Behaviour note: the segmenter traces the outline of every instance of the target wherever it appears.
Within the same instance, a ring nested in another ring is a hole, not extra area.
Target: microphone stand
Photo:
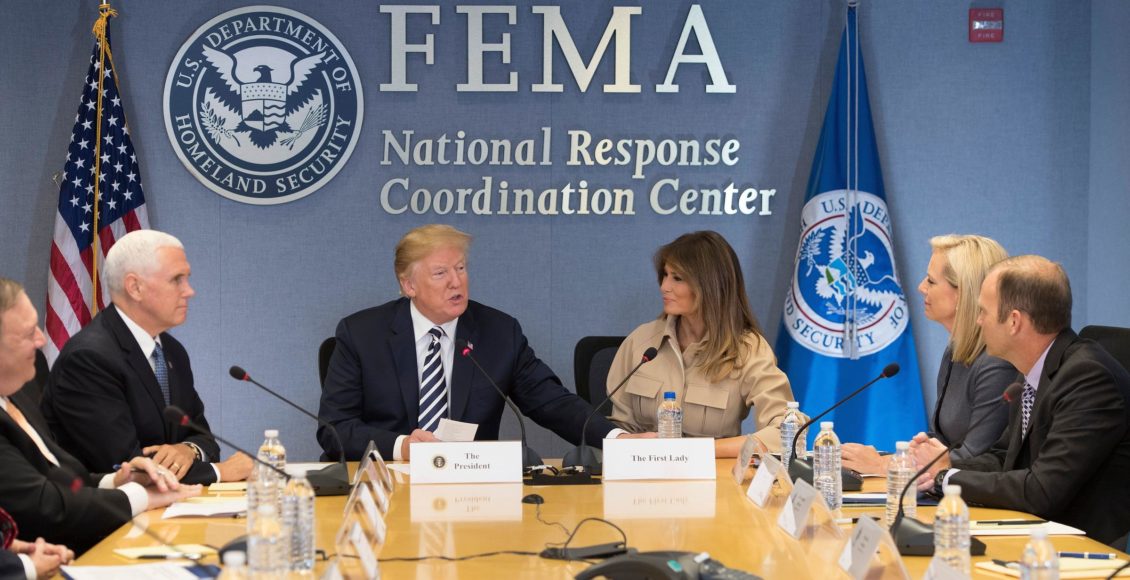
[[[884,368],[880,375],[868,382],[837,402],[831,407],[812,418],[799,428],[791,443],[791,448],[795,450],[798,439],[805,431],[819,420],[838,407],[882,379],[891,377],[898,373],[899,367],[897,363],[891,363]],[[790,478],[794,480],[800,478],[809,483],[813,481],[813,468],[812,464],[797,458],[795,452],[791,456],[791,461],[787,467]],[[842,491],[858,491],[862,489],[862,478],[853,470],[841,469]]]
[[[305,415],[314,419],[321,425],[327,428],[333,436],[339,449],[339,462],[321,469],[308,471],[306,476],[317,496],[336,496],[349,494],[351,489],[343,444],[334,426],[255,380],[240,367],[234,366],[229,369],[229,374],[235,379],[251,383]]]
[[[523,419],[515,404],[505,394],[480,364],[472,354],[473,344],[463,339],[458,339],[455,344],[461,349],[462,355],[470,360],[479,371],[504,400],[516,416],[520,427],[524,470],[545,464],[541,457],[528,446],[526,431]]]
[[[642,365],[657,357],[658,348],[650,347],[645,351],[640,360],[612,391],[607,394],[604,400],[593,409],[587,417],[582,429],[580,445],[569,451],[564,457],[562,463],[563,467],[583,468],[583,472],[579,469],[576,483],[587,484],[595,484],[599,482],[592,477],[602,473],[602,455],[600,451],[590,448],[585,437],[589,423],[599,410],[609,402],[614,394],[623,387]]]

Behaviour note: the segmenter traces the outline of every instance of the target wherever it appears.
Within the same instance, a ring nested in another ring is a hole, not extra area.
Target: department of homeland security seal
[[[251,204],[279,204],[302,198],[324,185],[343,167],[357,142],[363,118],[362,88],[353,61],[337,38],[314,19],[293,10],[270,6],[252,6],[225,12],[198,28],[180,48],[167,74],[163,99],[166,128],[175,152],[190,172],[210,189],[229,199]]]
[[[850,344],[845,343],[845,330],[849,317],[855,315],[857,356],[865,356],[880,351],[900,336],[908,326],[906,302],[897,277],[892,258],[890,219],[884,200],[870,193],[854,192],[855,204],[848,204],[846,190],[835,190],[814,196],[803,208],[801,241],[799,245],[794,280],[786,299],[784,319],[787,330],[795,341],[812,351],[829,356],[843,358],[851,355]]]

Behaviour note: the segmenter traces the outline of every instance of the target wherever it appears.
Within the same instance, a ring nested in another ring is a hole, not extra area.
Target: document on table
[[[209,497],[205,498],[193,498],[189,500],[174,503],[167,508],[162,516],[162,520],[178,517],[212,517],[235,516],[246,513],[247,509],[247,498]],[[206,501],[192,501],[194,500],[208,500]]]
[[[1030,519],[979,520],[970,521],[970,533],[974,536],[1028,536],[1032,528],[1039,526],[1046,528],[1049,535],[1085,535],[1084,531],[1061,523]]]
[[[1071,558],[1059,558],[1059,578],[1063,579],[1082,578],[1105,578],[1116,569],[1126,563],[1125,559],[1117,558],[1106,560]],[[1020,571],[1017,563],[996,560],[977,563],[976,568],[1011,577],[1020,577]],[[1121,571],[1118,577],[1130,577],[1130,569]]]
[[[202,577],[214,577],[220,570],[214,566],[205,566],[208,576],[201,576],[182,564],[167,563],[140,564],[116,566],[62,566],[62,572],[65,577],[72,580],[118,580],[122,578],[141,578],[161,580],[196,580]]]
[[[120,548],[112,551],[117,554],[130,559],[145,559],[171,556],[175,557],[180,556],[190,556],[199,557],[216,553],[216,549],[202,544],[178,544],[174,546],[166,546],[162,545],[130,548]]]

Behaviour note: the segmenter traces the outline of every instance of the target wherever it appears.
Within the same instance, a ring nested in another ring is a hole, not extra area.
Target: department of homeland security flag
[[[93,29],[96,40],[73,129],[59,189],[59,201],[50,256],[47,304],[45,320],[48,341],[43,350],[51,364],[67,340],[90,321],[96,312],[110,303],[100,279],[103,259],[116,240],[130,231],[149,228],[139,169],[127,126],[111,54],[107,22],[116,12],[102,4],[101,14]]]
[[[886,203],[858,37],[856,8],[849,6],[832,89],[808,185],[794,274],[785,302],[783,325],[776,348],[780,366],[789,378],[802,410],[813,416],[880,374],[886,365],[896,361],[902,369],[895,377],[881,380],[825,418],[835,422],[835,430],[841,441],[871,444],[883,449],[893,449],[895,439],[906,440],[926,427],[914,338],[910,330],[909,312],[894,264],[891,218]]]

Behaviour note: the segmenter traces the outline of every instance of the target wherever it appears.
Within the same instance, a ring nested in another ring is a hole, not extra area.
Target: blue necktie
[[[1035,387],[1026,382],[1022,394],[1022,437],[1027,434],[1031,412],[1034,402],[1036,391]]]
[[[424,369],[421,375],[418,425],[420,429],[434,432],[438,427],[440,419],[446,415],[448,406],[444,371],[440,353],[440,338],[444,332],[438,325],[429,330],[431,341],[427,351],[424,363]]]
[[[170,394],[168,378],[168,369],[161,345],[158,342],[155,346],[152,356],[154,363],[154,371],[166,405],[170,405]]]

